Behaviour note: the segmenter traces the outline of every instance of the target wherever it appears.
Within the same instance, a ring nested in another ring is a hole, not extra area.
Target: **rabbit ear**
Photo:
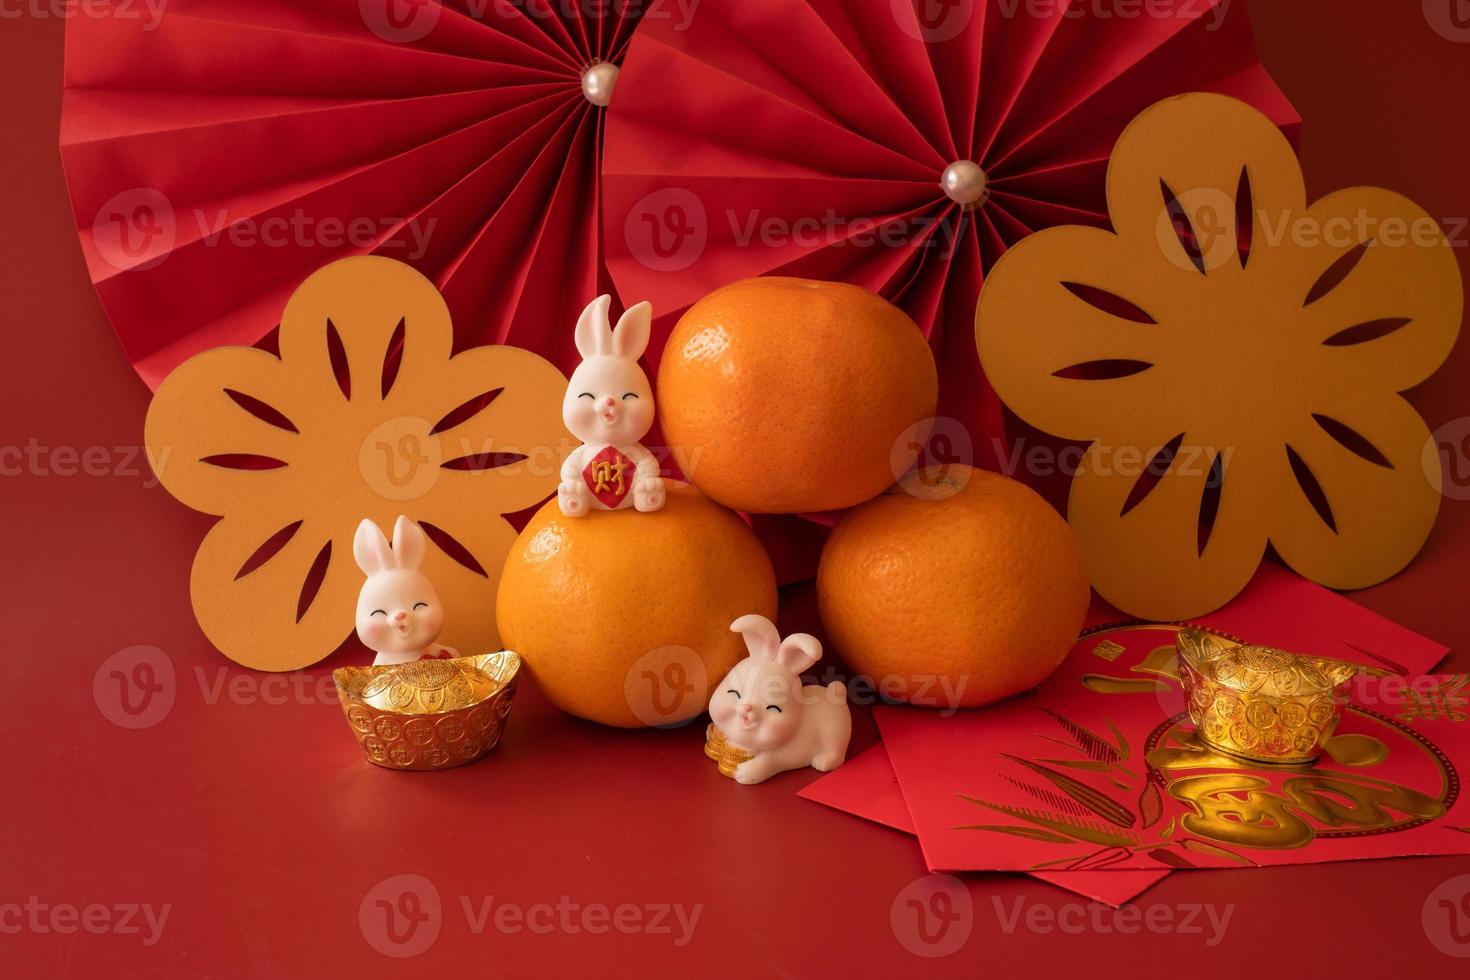
[[[612,336],[612,353],[617,356],[636,361],[642,356],[648,346],[651,328],[652,308],[650,302],[644,301],[626,310],[620,319]]]
[[[610,295],[603,295],[592,301],[584,310],[579,319],[575,334],[575,342],[579,353],[584,359],[612,353],[612,338],[609,323]]]
[[[419,569],[425,557],[427,546],[426,537],[419,524],[400,514],[395,523],[393,541],[393,551],[398,567],[406,569]]]
[[[799,675],[819,660],[822,654],[822,645],[813,635],[798,633],[789,636],[780,643],[779,650],[775,658],[778,663]]]
[[[739,618],[731,624],[731,631],[741,634],[751,656],[774,660],[779,646],[779,633],[774,624],[767,618],[756,614],[750,614]]]
[[[354,536],[353,552],[357,563],[362,571],[369,577],[394,566],[393,556],[387,540],[376,524],[371,519],[363,519],[359,525]]]

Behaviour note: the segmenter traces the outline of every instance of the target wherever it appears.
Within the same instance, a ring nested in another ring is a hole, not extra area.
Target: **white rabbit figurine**
[[[374,521],[364,519],[356,530],[353,549],[355,559],[367,578],[361,589],[356,608],[356,632],[363,643],[377,654],[373,666],[401,664],[422,659],[458,658],[457,650],[435,643],[443,625],[443,607],[431,583],[419,569],[427,551],[427,540],[420,526],[403,515],[396,519],[392,547]]]
[[[799,674],[820,659],[822,647],[814,636],[793,633],[782,642],[775,624],[761,615],[745,615],[733,623],[730,630],[742,634],[750,655],[731,670],[710,698],[709,714],[728,744],[752,756],[734,769],[734,778],[742,784],[756,784],[782,772],[809,766],[823,772],[832,771],[844,761],[851,732],[851,718],[844,685],[838,680],[825,687],[815,685],[802,686]]]
[[[639,443],[652,427],[655,412],[652,388],[638,361],[648,345],[651,326],[651,305],[645,301],[625,311],[614,331],[609,325],[610,296],[599,296],[582,313],[575,331],[576,346],[583,359],[571,376],[563,407],[563,420],[570,432],[584,443],[569,455],[562,467],[558,498],[561,513],[573,518],[586,515],[590,509],[617,510],[631,505],[641,512],[657,511],[665,505],[665,493],[657,459]]]

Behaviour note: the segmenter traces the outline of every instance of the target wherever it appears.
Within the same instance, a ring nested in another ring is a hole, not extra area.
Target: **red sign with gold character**
[[[583,478],[594,496],[607,508],[615,509],[623,502],[631,488],[635,465],[632,459],[615,447],[608,446],[596,454],[583,470]]]

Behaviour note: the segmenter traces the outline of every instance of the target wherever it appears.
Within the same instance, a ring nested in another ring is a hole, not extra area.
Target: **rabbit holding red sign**
[[[610,295],[594,300],[583,312],[576,327],[576,345],[584,360],[573,372],[563,406],[563,419],[570,432],[585,443],[569,455],[562,468],[558,499],[563,515],[581,517],[593,509],[617,510],[632,506],[642,513],[662,509],[666,498],[657,460],[640,442],[652,427],[655,412],[652,388],[638,360],[648,345],[652,317],[650,303],[641,303],[625,311],[614,331],[609,322]]]

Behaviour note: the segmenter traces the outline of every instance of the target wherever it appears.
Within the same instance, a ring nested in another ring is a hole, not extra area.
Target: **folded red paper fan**
[[[156,19],[77,17],[68,23],[61,149],[81,241],[92,279],[132,363],[151,387],[193,353],[224,344],[254,344],[271,332],[287,296],[317,267],[350,254],[375,253],[409,262],[440,286],[454,313],[457,348],[508,342],[536,350],[567,368],[575,359],[570,330],[587,299],[610,286],[600,251],[598,173],[604,106],[642,5],[610,0],[468,0],[445,4],[412,0],[172,0]]]
[[[1256,106],[1285,128],[1300,119],[1259,62],[1244,10],[1229,0],[1195,0],[1158,4],[1038,0],[745,0],[701,5],[687,23],[646,18],[622,67],[626,97],[610,113],[603,176],[608,264],[623,296],[652,300],[667,332],[677,311],[732,279],[768,274],[836,279],[865,285],[903,306],[928,334],[941,367],[941,413],[960,424],[940,426],[932,449],[994,466],[1002,432],[1000,404],[983,380],[975,348],[974,315],[983,273],[1014,241],[1050,224],[1106,223],[1104,180],[1109,152],[1128,121],[1157,100],[1197,89],[1234,95]]]

